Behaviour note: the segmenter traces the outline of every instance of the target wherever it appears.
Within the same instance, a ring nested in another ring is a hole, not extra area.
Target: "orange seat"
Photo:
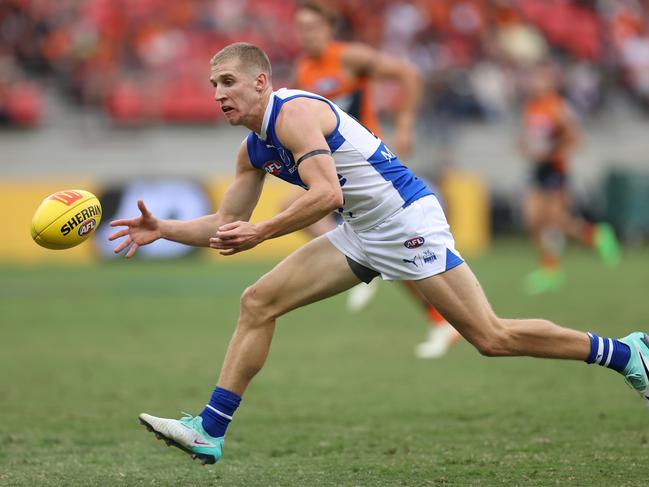
[[[32,127],[37,125],[41,121],[43,104],[40,90],[36,85],[30,84],[23,84],[11,88],[7,102],[7,111],[12,122],[17,125],[23,127]]]

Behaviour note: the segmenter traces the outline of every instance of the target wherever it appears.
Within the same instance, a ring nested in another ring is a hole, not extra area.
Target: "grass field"
[[[211,393],[238,310],[238,293],[272,265],[237,265],[192,259],[174,262],[113,262],[94,267],[0,267],[0,485],[102,485],[357,486],[431,485],[476,486],[508,485],[647,486],[647,458],[649,454],[649,413],[616,373],[586,364],[525,359],[486,359],[463,341],[440,361],[420,361],[413,357],[413,346],[425,336],[424,319],[398,287],[385,283],[370,308],[354,316],[345,311],[343,296],[297,311],[281,319],[267,366],[249,389],[229,431],[221,463],[203,468],[186,456],[156,440],[137,423],[138,412],[174,417],[184,410],[196,414]],[[614,271],[604,269],[592,254],[574,249],[566,253],[567,285],[562,293],[529,299],[520,291],[521,278],[534,264],[534,255],[526,246],[503,242],[495,250],[471,263],[498,313],[514,317],[543,316],[579,329],[592,329],[614,337],[649,326],[649,250],[627,251],[622,267]]]

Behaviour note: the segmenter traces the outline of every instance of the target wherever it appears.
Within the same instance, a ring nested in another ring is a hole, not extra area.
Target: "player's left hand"
[[[219,250],[221,255],[232,255],[253,248],[264,240],[258,227],[250,222],[236,221],[219,227],[215,236],[210,239],[210,247]]]

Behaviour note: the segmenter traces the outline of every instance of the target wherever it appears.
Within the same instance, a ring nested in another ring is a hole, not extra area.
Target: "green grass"
[[[182,410],[197,413],[211,393],[238,310],[238,293],[272,265],[237,265],[192,259],[175,262],[113,262],[91,267],[0,267],[0,485],[176,485],[278,486],[511,485],[637,486],[647,484],[646,459],[649,454],[649,413],[617,374],[596,366],[521,358],[486,359],[463,341],[440,361],[421,361],[413,358],[413,346],[425,336],[424,320],[416,306],[396,286],[384,284],[370,308],[355,316],[345,312],[343,295],[294,312],[281,319],[268,363],[249,389],[229,431],[221,463],[203,468],[175,449],[167,449],[136,422],[139,411],[174,417]],[[543,316],[568,326],[614,336],[649,327],[649,251],[628,251],[620,270],[607,270],[587,251],[571,250],[566,254],[567,285],[563,293],[531,298],[521,292],[522,276],[535,265],[532,250],[514,243],[503,243],[487,255],[471,262],[498,314],[516,317]]]

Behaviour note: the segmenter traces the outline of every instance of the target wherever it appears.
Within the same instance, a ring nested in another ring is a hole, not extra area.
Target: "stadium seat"
[[[7,112],[13,124],[20,127],[33,127],[38,125],[42,118],[43,103],[40,91],[34,84],[24,84],[11,88],[7,103]]]
[[[106,111],[114,122],[120,124],[130,124],[142,122],[144,113],[142,95],[139,88],[135,83],[128,81],[124,81],[117,84],[112,91],[106,96],[105,107]]]
[[[176,123],[197,123],[212,122],[218,119],[221,112],[214,101],[212,92],[207,81],[201,83],[189,78],[180,78],[171,81],[162,87],[160,96],[159,115],[162,121]]]

